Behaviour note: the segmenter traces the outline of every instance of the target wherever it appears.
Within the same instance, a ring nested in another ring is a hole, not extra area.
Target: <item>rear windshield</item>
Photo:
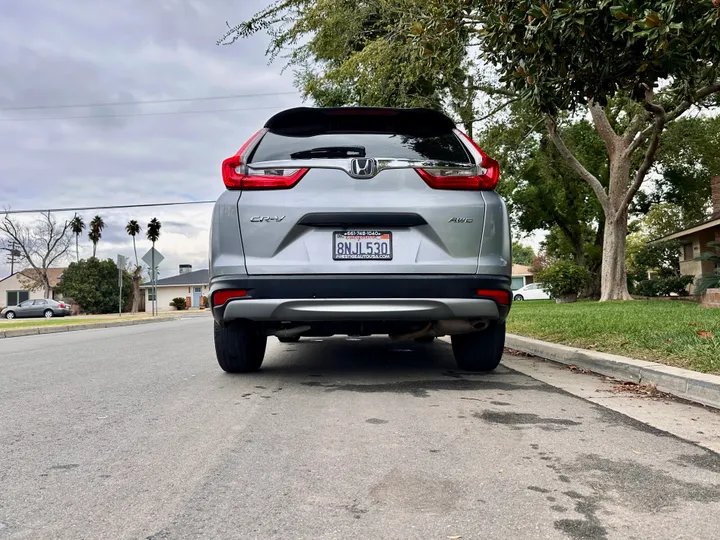
[[[250,162],[259,162],[292,159],[292,154],[320,148],[337,147],[362,147],[365,151],[365,157],[422,160],[433,160],[463,163],[472,163],[472,159],[461,142],[454,133],[429,136],[398,134],[354,133],[341,134],[335,133],[321,134],[305,137],[295,137],[268,132],[262,139],[251,157]]]

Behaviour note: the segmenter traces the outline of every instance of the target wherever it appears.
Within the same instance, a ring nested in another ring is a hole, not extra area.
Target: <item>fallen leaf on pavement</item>
[[[636,454],[641,455],[641,452],[640,452],[636,450],[632,450],[633,453]]]
[[[447,539],[452,540],[457,540],[462,538],[462,536],[454,535],[456,536],[447,536]]]
[[[574,365],[569,365],[568,368],[571,371],[585,374],[592,373],[588,370],[584,369],[582,369]]]
[[[614,393],[625,393],[634,394],[639,397],[644,396],[657,398],[670,397],[670,395],[659,391],[655,384],[638,384],[631,381],[625,381],[614,386],[610,391]]]
[[[534,357],[533,355],[514,349],[505,347],[504,349],[504,353],[514,356],[525,357]]]
[[[714,339],[715,335],[712,332],[704,330],[699,330],[695,333],[702,339]]]

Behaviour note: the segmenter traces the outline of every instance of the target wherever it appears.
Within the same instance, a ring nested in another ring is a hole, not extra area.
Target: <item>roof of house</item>
[[[695,226],[672,234],[652,241],[651,243],[673,240],[677,239],[709,229],[715,227],[720,227],[720,218],[715,218],[703,223]]]
[[[184,286],[205,285],[209,284],[209,273],[207,269],[184,273],[158,280],[156,283],[156,287]],[[147,282],[141,285],[141,287],[146,288],[151,286],[151,283]]]
[[[50,286],[52,288],[57,286],[66,268],[48,268],[47,273]],[[4,281],[14,276],[23,276],[28,279],[35,281],[37,281],[37,273],[34,269],[30,268],[29,269],[25,269],[15,273],[0,280],[0,281]]]
[[[512,267],[512,276],[523,276],[532,275],[532,271],[529,266],[513,264]]]

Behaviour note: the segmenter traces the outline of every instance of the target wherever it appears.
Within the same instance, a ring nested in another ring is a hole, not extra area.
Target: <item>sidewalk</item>
[[[720,376],[706,374],[653,362],[638,360],[622,356],[566,346],[507,333],[505,344],[507,348],[563,364],[572,365],[603,375],[640,384],[654,384],[661,391],[669,393],[681,398],[720,409]]]

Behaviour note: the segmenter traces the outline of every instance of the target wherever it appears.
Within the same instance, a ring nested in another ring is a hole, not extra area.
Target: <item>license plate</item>
[[[392,260],[392,233],[383,231],[344,231],[344,232],[333,232],[333,256],[334,260]]]

